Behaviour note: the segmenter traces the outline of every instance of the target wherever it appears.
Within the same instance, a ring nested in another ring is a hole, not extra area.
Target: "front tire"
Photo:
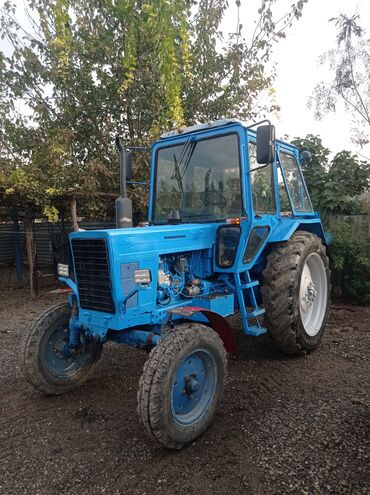
[[[69,324],[71,309],[68,303],[63,303],[50,308],[37,319],[31,326],[23,341],[21,355],[21,364],[23,373],[27,381],[37,389],[46,395],[59,395],[70,391],[85,383],[92,370],[94,363],[100,358],[102,345],[92,341],[83,353],[72,356],[65,356],[64,347],[68,340]]]
[[[265,324],[278,347],[284,352],[291,355],[311,352],[318,347],[322,340],[326,324],[330,299],[330,277],[329,264],[325,249],[319,237],[308,232],[297,231],[289,241],[277,245],[267,257],[267,264],[263,274],[263,284],[261,289],[265,311]]]
[[[179,325],[161,340],[159,344],[151,351],[148,361],[144,365],[143,373],[139,383],[138,402],[138,413],[142,424],[150,436],[163,446],[172,449],[179,449],[191,443],[208,428],[213,418],[222,395],[226,371],[226,353],[222,342],[218,335],[210,328],[204,325],[194,323]]]

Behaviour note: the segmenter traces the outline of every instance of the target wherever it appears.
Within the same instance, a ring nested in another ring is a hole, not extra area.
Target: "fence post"
[[[38,289],[38,281],[36,276],[35,278],[36,272],[36,247],[34,242],[33,229],[33,220],[30,218],[25,218],[25,229],[26,241],[27,255],[29,267],[30,286],[31,296],[33,298],[37,295]]]
[[[23,269],[22,254],[20,234],[18,211],[16,207],[12,211],[12,215],[14,234],[15,259],[16,273],[17,285],[20,286],[23,280]]]

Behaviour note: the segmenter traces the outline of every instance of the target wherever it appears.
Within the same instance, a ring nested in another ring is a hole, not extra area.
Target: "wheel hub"
[[[306,289],[305,300],[308,307],[309,307],[314,303],[316,296],[316,292],[315,285],[311,281],[306,287]]]
[[[68,326],[60,326],[52,333],[45,347],[45,351],[43,357],[45,364],[51,374],[63,378],[71,376],[86,364],[91,357],[91,351],[87,345],[82,345],[82,344],[75,348],[70,348],[68,340]]]
[[[217,380],[216,365],[212,355],[205,350],[199,349],[187,356],[176,370],[173,382],[172,389],[171,405],[175,420],[180,424],[190,424],[195,421],[204,414],[212,400]]]
[[[327,304],[327,276],[325,272],[325,267],[319,253],[312,253],[306,260],[302,271],[299,295],[299,305],[302,322],[306,333],[311,337],[315,336],[319,331],[324,318]]]
[[[192,398],[192,394],[197,391],[198,391],[200,387],[200,383],[195,379],[196,375],[195,373],[194,375],[187,377],[185,377],[185,386],[184,390],[191,400]]]

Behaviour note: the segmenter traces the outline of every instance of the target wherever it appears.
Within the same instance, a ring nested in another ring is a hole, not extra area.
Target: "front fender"
[[[58,280],[63,283],[69,287],[76,297],[79,303],[79,299],[78,290],[77,286],[73,280],[67,277],[60,276],[59,275]]]
[[[206,308],[200,307],[185,306],[185,307],[176,308],[168,311],[174,314],[183,316],[185,319],[196,318],[197,315],[202,315],[209,323],[211,327],[220,337],[223,342],[226,351],[237,359],[239,354],[234,335],[232,330],[227,320],[219,314]],[[203,317],[200,321],[204,321]]]

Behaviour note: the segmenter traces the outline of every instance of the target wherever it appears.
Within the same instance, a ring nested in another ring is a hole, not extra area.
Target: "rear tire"
[[[178,325],[175,329],[167,334],[151,352],[148,360],[145,364],[139,385],[138,398],[138,413],[142,424],[150,436],[160,444],[170,449],[179,449],[191,443],[208,428],[213,418],[222,395],[226,371],[226,353],[222,342],[218,335],[209,327],[195,323]]]
[[[70,391],[85,383],[93,368],[94,363],[98,360],[101,354],[102,345],[95,342],[90,343],[86,352],[75,356],[68,357],[64,355],[63,348],[68,339],[69,327],[69,321],[71,309],[68,303],[63,303],[50,308],[44,313],[31,325],[22,343],[21,358],[22,371],[27,381],[37,389],[46,395],[59,395]]]
[[[265,311],[265,324],[270,334],[280,349],[287,354],[299,354],[311,352],[318,347],[321,342],[325,329],[330,299],[330,277],[329,264],[325,249],[319,237],[308,232],[297,231],[289,241],[277,245],[267,257],[267,264],[263,274],[263,284],[261,289]]]

